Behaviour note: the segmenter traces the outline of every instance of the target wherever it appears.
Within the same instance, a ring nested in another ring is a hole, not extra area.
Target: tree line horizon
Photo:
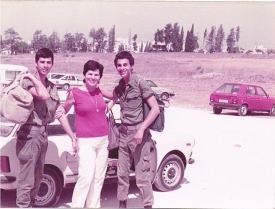
[[[101,53],[106,52],[110,53],[115,52],[116,39],[115,34],[115,24],[109,31],[108,36],[103,27],[98,29],[92,28],[89,33],[90,42],[82,33],[74,33],[76,34],[66,33],[62,40],[59,38],[58,33],[54,31],[48,38],[41,30],[36,30],[34,33],[30,44],[24,42],[17,32],[12,27],[4,31],[4,39],[1,34],[1,51],[6,48],[10,48],[11,54],[26,53],[30,53],[30,51],[36,51],[41,48],[46,47],[53,51],[54,53],[61,52],[97,52]],[[128,46],[121,43],[119,43],[117,51],[130,50],[138,52],[165,51],[174,52],[178,52],[182,51],[187,52],[193,52],[199,48],[198,37],[194,33],[194,24],[192,24],[191,29],[187,31],[186,35],[184,40],[184,32],[183,27],[180,27],[177,22],[173,24],[167,23],[163,29],[157,29],[154,35],[154,42],[141,42],[140,46],[138,46],[137,41],[138,35],[135,33],[133,37],[129,37],[129,41]],[[226,43],[228,53],[238,53],[240,49],[238,45],[240,38],[240,27],[232,28],[226,38],[225,36],[225,32],[221,23],[218,29],[214,26],[212,26],[209,34],[206,27],[203,37],[203,45],[200,51],[211,53],[218,52],[222,52],[223,44],[224,40]]]

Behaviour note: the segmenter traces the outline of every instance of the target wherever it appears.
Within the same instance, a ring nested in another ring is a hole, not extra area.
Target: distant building
[[[256,44],[255,44],[252,51],[255,53],[267,53],[267,48],[265,48],[262,44],[258,43]]]
[[[10,55],[11,54],[11,50],[8,48],[5,48],[1,49],[1,54],[6,55]]]

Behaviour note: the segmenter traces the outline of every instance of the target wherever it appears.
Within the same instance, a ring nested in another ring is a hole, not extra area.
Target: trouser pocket
[[[29,134],[29,132],[26,132],[22,130],[18,130],[20,131],[17,131],[17,135],[16,150],[16,154],[19,160],[22,161],[27,161],[31,159],[32,159],[33,154],[32,145],[32,138]]]

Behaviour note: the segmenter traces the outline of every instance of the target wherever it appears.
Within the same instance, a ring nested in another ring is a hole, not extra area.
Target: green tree
[[[135,34],[132,39],[133,41],[133,47],[134,51],[137,51],[137,45],[136,41],[137,37],[137,34]]]
[[[82,52],[86,52],[87,50],[87,40],[84,35],[83,33],[75,33],[75,40],[74,38],[76,48],[75,51]]]
[[[162,42],[160,43],[164,42],[164,34],[163,29],[161,30],[157,29],[157,31],[154,35],[154,40],[156,45],[158,42]]]
[[[207,29],[207,27],[204,32],[203,44],[203,48],[205,48],[205,40],[208,34]]]
[[[124,45],[122,44],[120,44],[118,48],[118,50],[119,52],[124,51]]]
[[[163,31],[164,31],[164,40],[166,45],[172,43],[173,29],[172,24],[170,23],[168,24],[166,24],[166,25]]]
[[[187,31],[187,34],[185,44],[185,52],[195,52],[193,51],[199,47],[198,42],[198,37],[194,35],[194,25],[193,23],[190,31]]]
[[[147,40],[144,50],[144,52],[149,52],[149,44]]]
[[[179,28],[178,23],[175,23],[173,26],[172,36],[171,37],[172,49],[174,52],[178,52],[182,50],[183,41],[182,34],[180,34],[179,29],[180,31],[180,26]]]
[[[61,42],[57,32],[53,32],[48,38],[48,43],[47,47],[54,53],[58,52],[60,50],[61,46]]]
[[[154,35],[154,39],[155,43],[154,41],[155,49],[156,47],[159,52],[160,49],[158,44],[161,43],[165,42],[164,41],[164,33],[163,29],[161,30],[157,29],[157,31]],[[147,44],[144,51],[147,50],[148,53],[149,49],[148,46]]]
[[[109,32],[108,43],[108,47],[107,51],[111,53],[114,52],[115,44],[115,25],[114,25]]]
[[[208,36],[207,35],[206,46],[207,51],[211,53],[215,52],[215,41],[216,31],[216,27],[214,26],[212,26],[211,30]]]
[[[76,49],[76,44],[74,35],[73,35],[70,33],[66,33],[64,36],[64,43],[65,47],[64,45],[65,52],[75,52],[77,48]]]
[[[47,46],[48,44],[48,40],[46,35],[42,34],[42,30],[36,30],[33,36],[33,38],[31,42],[31,45],[34,51],[38,51],[40,49],[44,47],[49,47]]]
[[[107,42],[105,38],[106,38],[106,34],[104,30],[104,28],[100,27],[102,28],[99,28],[96,32],[95,36],[94,36],[96,47],[96,52],[100,52],[100,53],[104,52],[105,48],[106,48]]]
[[[140,52],[143,52],[144,48],[143,50],[144,45],[143,47],[143,42],[141,42]]]
[[[184,50],[183,49],[184,37],[184,31],[182,26],[181,31],[180,37],[181,43],[181,47],[180,51]]]
[[[230,32],[226,40],[227,45],[227,49],[228,53],[234,53],[234,47],[236,42],[234,28],[231,28]]]
[[[96,30],[93,28],[92,28],[89,33],[89,37],[92,39],[91,44],[91,51],[96,51],[94,50],[95,42],[95,38],[94,38],[96,34]]]
[[[241,27],[237,26],[236,31],[236,38],[237,46],[240,38],[240,28]]]
[[[215,38],[215,45],[214,49],[215,47],[215,52],[222,52],[222,48],[225,35],[222,24],[221,24],[217,32],[217,34]]]
[[[15,46],[15,43],[23,39],[18,35],[20,34],[13,29],[14,28],[10,28],[4,32],[5,40],[5,44],[9,46],[11,51],[11,54],[16,54],[17,52],[17,50]]]

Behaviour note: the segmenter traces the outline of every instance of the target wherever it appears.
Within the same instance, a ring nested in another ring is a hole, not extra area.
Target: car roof
[[[239,85],[243,85],[247,86],[248,85],[253,86],[262,87],[260,86],[255,84],[243,83],[229,82],[225,82],[227,83],[223,83],[221,86],[225,84],[230,84]]]
[[[0,64],[0,70],[12,70],[16,71],[21,70],[21,71],[26,70],[28,70],[28,68],[24,66],[20,65],[6,64]]]

